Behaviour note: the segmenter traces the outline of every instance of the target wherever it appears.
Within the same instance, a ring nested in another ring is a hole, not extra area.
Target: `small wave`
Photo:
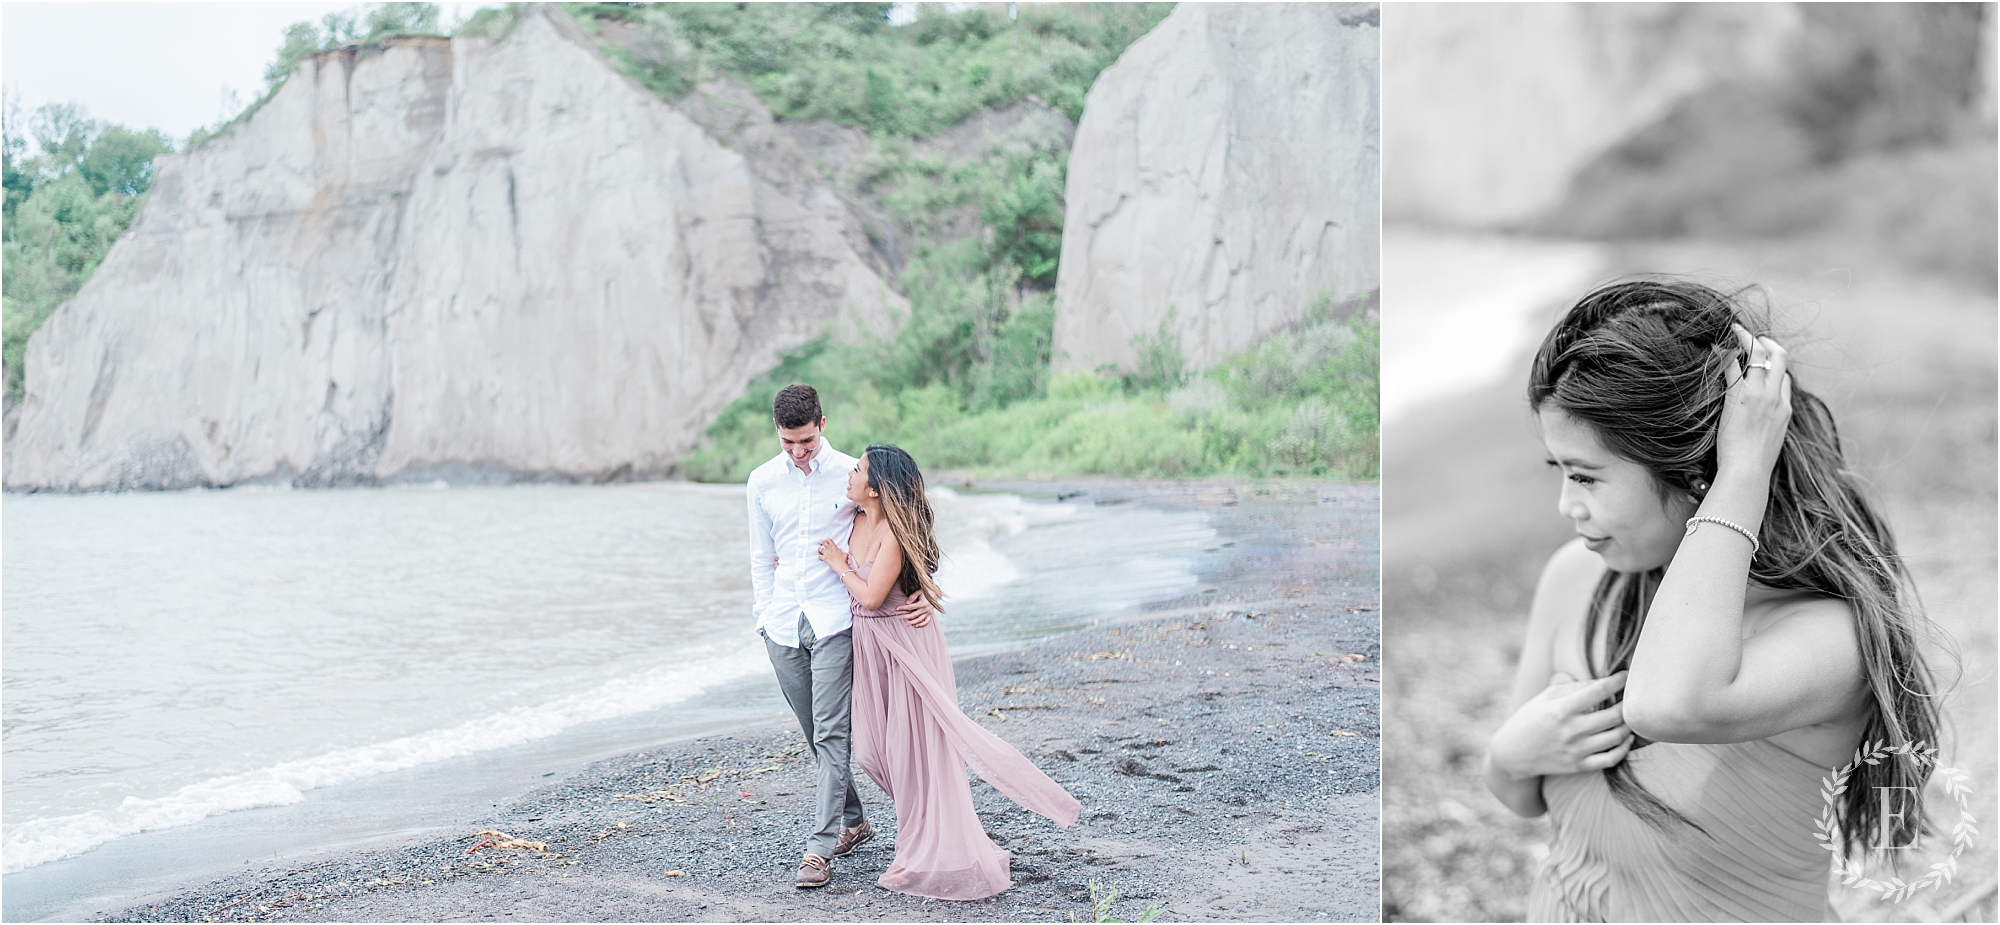
[[[369,745],[359,746],[186,785],[166,796],[150,798],[127,796],[117,808],[29,820],[6,827],[0,871],[13,872],[79,854],[121,837],[188,824],[233,811],[300,802],[306,791],[544,738],[585,723],[628,715],[686,700],[708,688],[753,673],[767,665],[761,648],[744,648],[607,682],[594,689],[538,706],[523,706],[441,729]]]
[[[973,538],[956,544],[945,554],[935,577],[939,588],[947,595],[948,603],[975,600],[988,596],[1022,576],[1017,566],[983,538]]]
[[[964,496],[946,487],[935,487],[927,492],[938,509],[938,532],[943,558],[935,580],[954,602],[982,599],[1022,576],[1019,567],[992,545],[992,539],[1019,534],[1032,526],[1068,521],[1076,516],[1075,506],[1063,504],[1030,504],[1014,494]]]

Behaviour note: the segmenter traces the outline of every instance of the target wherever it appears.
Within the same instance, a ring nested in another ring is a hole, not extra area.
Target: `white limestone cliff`
[[[1364,296],[1379,286],[1379,33],[1375,4],[1183,4],[1100,75],[1088,95],[1069,164],[1054,343],[1056,369],[1131,368],[1139,352],[1134,339],[1156,337],[1164,320],[1189,364],[1203,366],[1275,329],[1297,324],[1314,300],[1325,295],[1339,304]]]
[[[505,38],[403,39],[308,59],[267,104],[194,152],[162,158],[146,205],[77,297],[55,313],[28,344],[26,394],[6,450],[9,489],[95,490],[273,482],[327,486],[430,478],[617,478],[669,474],[719,410],[784,351],[826,331],[884,331],[905,306],[820,196],[803,205],[694,122],[587,51],[561,13],[534,6]]]

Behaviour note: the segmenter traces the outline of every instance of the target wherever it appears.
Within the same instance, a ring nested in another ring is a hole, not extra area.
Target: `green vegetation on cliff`
[[[288,78],[298,61],[318,53],[349,45],[365,44],[400,35],[439,35],[440,10],[436,4],[421,2],[388,2],[371,7],[326,13],[319,24],[302,21],[287,27],[276,55],[265,71],[266,93],[272,92]]]
[[[173,142],[157,129],[138,131],[93,120],[76,104],[44,104],[28,119],[11,100],[6,107],[0,145],[0,172],[4,172],[4,219],[0,219],[0,257],[5,271],[0,276],[0,323],[4,323],[0,362],[4,362],[6,398],[9,404],[22,398],[25,383],[23,362],[27,340],[56,308],[76,294],[135,216],[153,177],[153,158],[174,150]],[[36,151],[30,155],[30,134]]]
[[[1091,82],[1129,46],[1169,14],[1172,3],[1020,4],[1012,18],[999,3],[949,13],[939,4],[919,4],[916,21],[903,26],[890,25],[890,3],[699,3],[633,4],[577,3],[564,6],[588,27],[612,21],[639,33],[639,41],[619,44],[613,52],[649,86],[671,100],[724,73],[750,86],[781,118],[827,118],[883,135],[926,137],[957,124],[984,107],[1004,107],[1030,94],[1078,119]]]
[[[874,146],[856,194],[880,203],[907,242],[898,283],[911,308],[894,337],[861,345],[827,336],[788,356],[722,413],[684,469],[691,478],[735,482],[775,452],[768,405],[775,390],[795,380],[815,383],[827,404],[832,438],[851,449],[870,442],[898,442],[928,465],[1004,473],[1114,473],[1131,475],[1286,474],[1373,478],[1377,464],[1377,333],[1372,321],[1338,319],[1322,304],[1299,331],[1281,334],[1204,372],[1187,374],[1177,343],[1162,334],[1142,342],[1140,369],[1123,376],[1083,373],[1052,380],[1053,284],[1059,267],[1068,151],[1063,138],[1019,137],[966,157],[942,156],[921,143],[978,114],[1034,98],[1076,120],[1096,76],[1171,11],[1171,4],[1017,5],[988,4],[953,14],[928,3],[907,26],[889,24],[890,4],[570,4],[569,13],[604,41],[604,53],[665,99],[674,100],[719,77],[747,85],[780,119],[827,119],[868,132]]]
[[[950,382],[916,384],[892,371],[893,345],[852,346],[825,337],[788,356],[726,409],[709,431],[709,441],[685,464],[690,478],[737,482],[776,453],[770,414],[771,397],[785,384],[810,381],[822,394],[830,439],[848,453],[873,442],[900,444],[925,466],[1007,475],[1106,474],[1136,477],[1195,477],[1211,475],[1280,475],[1372,479],[1378,474],[1379,327],[1366,313],[1337,318],[1322,305],[1297,332],[1281,332],[1199,374],[1183,375],[1170,337],[1155,341],[1156,355],[1172,358],[1140,374],[1116,379],[1085,371],[1063,374],[1034,395],[1009,403],[970,408]]]

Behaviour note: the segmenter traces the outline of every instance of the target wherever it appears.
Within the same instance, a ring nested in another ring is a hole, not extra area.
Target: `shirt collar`
[[[787,453],[780,453],[787,466],[806,475],[816,472],[821,466],[822,458],[830,451],[837,452],[822,432],[818,447],[807,462],[807,468],[801,470]]]

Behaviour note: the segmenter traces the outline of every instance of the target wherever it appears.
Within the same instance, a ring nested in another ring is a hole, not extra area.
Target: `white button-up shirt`
[[[754,470],[747,482],[751,569],[757,627],[772,642],[795,649],[799,644],[798,621],[803,612],[819,640],[851,629],[850,597],[838,574],[817,557],[821,539],[832,539],[845,550],[855,506],[846,496],[847,482],[858,460],[836,450],[822,437],[820,447],[803,472],[783,453]]]

